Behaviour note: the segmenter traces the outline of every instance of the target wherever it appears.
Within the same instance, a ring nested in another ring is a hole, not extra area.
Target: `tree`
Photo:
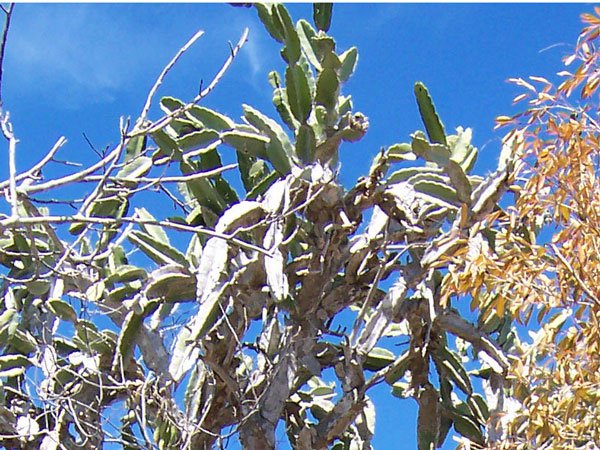
[[[482,264],[508,263],[511,256],[521,261],[532,226],[523,214],[516,227],[502,201],[506,189],[517,190],[526,134],[518,131],[506,138],[497,169],[484,177],[470,174],[477,155],[468,127],[447,134],[425,85],[415,83],[415,96],[425,130],[410,135],[410,141],[381,149],[366,175],[348,190],[338,180],[340,149],[363,138],[370,123],[341,91],[358,63],[356,47],[340,52],[329,32],[332,4],[314,4],[313,25],[301,19],[295,25],[284,5],[253,5],[272,38],[281,43],[285,72],[270,74],[277,120],[246,104],[242,123],[200,104],[221,79],[246,41],[245,31],[215,78],[190,102],[164,96],[159,102],[164,115],[151,121],[148,117],[155,93],[172,66],[200,35],[196,34],[162,71],[135,122],[123,121],[118,145],[88,168],[46,182],[37,175],[65,142],[61,139],[42,161],[20,174],[13,165],[17,142],[6,111],[1,124],[10,149],[10,178],[0,184],[8,193],[11,212],[0,220],[0,263],[5,267],[0,327],[2,391],[0,432],[6,448],[97,448],[114,441],[126,448],[220,448],[236,433],[245,449],[275,448],[275,430],[282,422],[293,448],[370,448],[376,415],[368,391],[379,383],[389,383],[393,396],[415,399],[419,406],[417,431],[420,450],[441,446],[453,426],[465,448],[500,444],[511,434],[504,420],[506,391],[512,384],[508,351],[519,347],[512,325],[518,307],[509,306]],[[87,194],[75,213],[50,210],[36,201],[34,193],[54,194],[75,185]],[[454,295],[470,292],[480,320],[472,324],[453,306]],[[384,337],[409,343],[398,353],[383,347]],[[166,218],[160,204],[176,203],[181,214]],[[352,313],[352,322],[336,328],[341,313]],[[484,380],[485,397],[474,389],[474,376]],[[524,282],[510,286],[510,295],[520,295]],[[149,194],[162,196],[160,201],[148,201]]]
[[[573,72],[565,70],[558,73],[565,80],[557,87],[543,77],[530,77],[530,82],[520,79],[511,80],[525,89],[514,101],[530,100],[525,111],[512,117],[498,117],[498,126],[511,126],[509,136],[521,139],[524,165],[514,204],[503,213],[490,216],[503,231],[496,236],[495,253],[479,255],[475,265],[467,259],[457,265],[447,289],[457,292],[470,292],[479,308],[506,311],[526,325],[535,313],[536,321],[532,344],[528,344],[513,340],[515,356],[506,385],[514,407],[504,424],[503,448],[600,448],[600,418],[597,406],[600,399],[600,326],[600,293],[598,289],[599,208],[598,171],[599,156],[597,115],[598,59],[597,41],[600,34],[600,9],[595,7],[595,14],[582,14],[584,26],[574,52],[564,59],[565,66],[578,65]]]

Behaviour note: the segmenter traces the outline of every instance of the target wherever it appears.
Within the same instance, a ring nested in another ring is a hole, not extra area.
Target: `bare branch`
[[[180,48],[176,54],[164,68],[153,85],[149,93],[137,123],[137,127],[143,127],[145,121],[149,110],[150,109],[152,100],[156,92],[162,83],[167,74],[181,57],[204,33],[205,31],[199,30],[192,36],[184,46]]]
[[[138,128],[129,133],[128,137],[131,138],[154,132],[168,125],[174,118],[189,110],[212,91],[221,79],[230,66],[236,56],[247,40],[248,34],[248,29],[246,28],[242,34],[239,41],[209,85],[198,94],[191,102],[172,112],[146,127]]]
[[[118,177],[109,177],[108,180],[115,182],[131,182],[154,183],[179,183],[201,178],[209,178],[220,174],[226,171],[234,169],[239,166],[236,164],[231,164],[220,167],[210,170],[182,176],[160,177],[153,178],[149,177],[124,178]],[[80,180],[83,182],[96,182],[103,178],[102,176],[92,175]]]
[[[18,203],[16,185],[16,145],[18,141],[15,137],[13,132],[12,125],[9,120],[9,114],[5,113],[1,120],[0,125],[4,136],[7,140],[9,144],[8,153],[9,151],[9,199],[11,207],[11,217],[17,217],[18,213]]]
[[[1,7],[6,16],[4,28],[0,40],[0,110],[4,109],[3,108],[2,88],[3,72],[3,65],[5,53],[7,38],[11,19],[15,4],[11,3],[8,7],[9,8]]]
[[[49,152],[37,163],[33,167],[22,173],[15,176],[14,178],[16,182],[26,179],[33,176],[41,170],[48,162],[52,161],[55,154],[67,141],[64,137],[60,137]],[[0,190],[4,189],[10,185],[10,180],[5,180],[7,181],[0,182]]]
[[[206,228],[199,226],[196,227],[168,221],[143,220],[135,217],[124,217],[119,219],[107,217],[60,216],[52,216],[26,217],[9,218],[0,220],[0,231],[7,228],[13,228],[17,226],[24,225],[52,223],[58,224],[67,223],[81,223],[107,225],[113,225],[117,223],[132,223],[146,225],[156,225],[164,228],[201,234],[212,237],[217,237],[228,241],[244,249],[256,251],[267,256],[272,256],[268,250],[253,244],[243,241],[231,234],[222,233]]]
[[[43,183],[30,186],[26,189],[28,194],[50,190],[70,183],[81,181],[87,176],[91,174],[115,160],[119,155],[118,148],[111,152],[102,159],[93,165],[81,171]]]

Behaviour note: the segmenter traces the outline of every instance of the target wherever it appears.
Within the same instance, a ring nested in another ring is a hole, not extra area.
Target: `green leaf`
[[[218,195],[218,198],[223,200],[225,206],[238,202],[238,197],[236,192],[224,178],[220,173],[211,177],[210,178],[215,188]],[[200,169],[203,171],[207,171],[222,167],[222,160],[215,146],[200,154]]]
[[[112,196],[99,199],[93,202],[90,208],[88,214],[90,217],[105,218],[119,218],[126,214],[128,207],[128,199],[116,196]],[[69,231],[72,234],[80,234],[86,226],[85,224],[75,222],[70,226]]]
[[[266,163],[262,160],[258,160],[241,152],[236,152],[237,154],[238,165],[243,184],[246,191],[247,192],[251,191],[261,179],[269,173],[269,170]]]
[[[109,291],[106,296],[110,301],[121,302],[127,299],[131,299],[134,296],[140,291],[139,286],[134,286],[134,283],[126,283],[115,288]]]
[[[77,314],[72,306],[68,303],[60,299],[56,298],[49,298],[45,303],[46,307],[55,315],[62,320],[67,321],[72,323],[76,323],[78,318]]]
[[[471,395],[473,391],[469,376],[458,356],[455,352],[451,351],[448,347],[444,346],[437,350],[434,356],[439,367],[444,372],[440,374],[440,378],[446,376],[459,388],[468,395]]]
[[[319,72],[321,69],[320,60],[317,55],[317,51],[313,40],[316,36],[315,30],[312,27],[306,20],[300,19],[297,24],[296,29],[302,49],[308,60],[315,68]]]
[[[457,432],[461,435],[465,437],[478,444],[484,444],[484,439],[480,428],[470,415],[460,413],[457,409],[451,408],[449,410],[452,419],[454,423],[454,427]]]
[[[399,357],[393,362],[393,367],[387,372],[385,376],[385,380],[388,384],[393,385],[400,379],[402,378],[408,369],[411,358],[410,351],[407,350]]]
[[[181,160],[181,151],[178,146],[176,141],[163,129],[155,131],[150,135],[159,148],[152,156],[154,163],[158,165],[164,164],[172,160]]]
[[[300,57],[301,51],[300,42],[292,21],[288,12],[284,5],[280,4],[275,4],[272,8],[273,20],[279,24],[283,31],[285,46],[281,53],[283,58],[288,64],[292,65],[296,63]]]
[[[323,105],[329,112],[335,109],[337,103],[339,92],[339,80],[335,70],[330,68],[324,68],[319,75],[317,81],[315,101],[318,105]]]
[[[149,234],[134,229],[128,236],[129,240],[153,261],[160,265],[165,264],[178,264],[185,267],[187,264],[185,256],[175,248],[163,242],[156,240]]]
[[[137,136],[129,140],[126,146],[124,162],[126,163],[136,158],[142,154],[146,147],[147,139],[146,134],[141,136]]]
[[[314,3],[313,6],[313,18],[316,28],[327,33],[330,27],[333,5],[332,3]]]
[[[210,129],[204,129],[204,130],[192,132],[176,140],[180,149],[184,152],[188,152],[196,150],[207,147],[216,142],[219,138],[219,134],[217,131]]]
[[[112,335],[107,332],[100,332],[94,323],[87,320],[80,320],[75,324],[76,332],[73,342],[82,352],[89,353],[91,349],[102,354],[112,355],[114,351],[116,342]]]
[[[346,114],[350,115],[352,115],[348,113],[351,113],[353,106],[352,99],[351,101],[351,96],[341,96],[338,100],[338,112],[339,116],[345,116]]]
[[[0,371],[2,371],[19,367],[23,368],[23,370],[31,365],[31,361],[26,357],[22,355],[2,355],[0,358]]]
[[[421,180],[421,177],[415,178],[422,175],[424,179],[425,178],[431,179],[435,177],[440,177],[442,173],[441,170],[428,167],[417,167],[409,167],[397,170],[389,175],[387,182],[389,184],[400,183],[398,182],[408,181],[412,182]]]
[[[49,291],[50,287],[50,280],[33,280],[26,283],[26,287],[29,293],[36,297],[41,297]]]
[[[421,117],[426,129],[429,139],[433,143],[437,143],[447,145],[444,127],[439,117],[436,112],[434,104],[428,91],[424,84],[421,82],[417,82],[414,87],[414,91]]]
[[[452,154],[446,145],[438,144],[431,144],[426,141],[422,132],[417,132],[412,135],[413,140],[412,145],[413,152],[427,161],[434,163],[443,169],[448,174],[451,184],[455,189],[458,200],[465,203],[470,204],[472,191],[471,184],[462,168],[458,163],[451,159]]]
[[[263,24],[271,36],[277,41],[284,44],[284,35],[285,37],[283,26],[279,20],[274,20],[272,9],[273,9],[273,4],[254,3],[254,7],[257,9],[258,15]]]
[[[232,233],[241,227],[245,227],[252,226],[264,219],[266,212],[264,206],[259,202],[246,200],[233,205],[222,214],[214,230],[220,233]]]
[[[485,426],[489,418],[489,411],[488,406],[484,398],[479,394],[475,393],[467,398],[467,403],[473,415],[477,420],[480,424]]]
[[[233,121],[228,117],[211,109],[204,107],[195,105],[190,110],[186,112],[186,116],[196,123],[208,129],[212,130],[221,131],[233,129],[235,125]]]
[[[319,33],[320,34],[311,38],[316,54],[323,67],[325,67],[324,63],[326,59],[329,55],[335,55],[335,49],[336,45],[335,41],[332,37]],[[338,69],[339,67],[328,67]]]
[[[150,300],[159,300],[160,303],[167,302],[183,302],[196,300],[196,287],[194,278],[188,270],[178,265],[165,265],[151,272],[146,283],[144,291],[146,298]]]
[[[203,391],[203,387],[206,380],[206,370],[204,364],[198,363],[192,370],[185,392],[184,397],[185,410],[187,418],[198,417],[202,404]]]
[[[305,72],[299,65],[288,66],[286,70],[286,87],[289,104],[294,117],[301,123],[306,123],[312,109],[312,100],[308,82]]]
[[[456,191],[458,199],[462,202],[469,204],[471,203],[472,188],[470,182],[462,168],[459,164],[452,160],[450,160],[445,168],[445,170],[449,177],[452,184]]]
[[[7,308],[0,316],[0,330],[2,330],[12,322],[14,318],[18,320],[17,313],[16,309],[12,308]]]
[[[254,200],[267,191],[272,184],[278,180],[279,176],[277,172],[273,171],[263,178],[261,180],[251,191],[247,193],[246,199],[250,200]]]
[[[465,173],[469,173],[471,170],[477,158],[478,151],[477,148],[471,145],[472,132],[470,128],[464,129],[461,127],[457,127],[457,135],[448,136],[448,143],[452,154],[451,159],[459,164]]]
[[[209,179],[205,178],[195,178],[185,182],[183,185],[187,188],[189,193],[193,196],[200,205],[206,206],[212,210],[217,214],[220,214],[225,208],[227,203],[225,200],[219,193]],[[182,173],[186,175],[193,174],[200,172],[202,170],[197,165],[190,161],[181,161],[180,166]]]
[[[400,144],[395,144],[391,146],[387,149],[387,156],[391,162],[404,161],[412,161],[416,160],[416,156],[412,150],[411,144],[405,143]]]
[[[170,131],[172,131],[175,136],[180,137],[195,131],[199,131],[199,125],[193,121],[187,119],[177,118],[170,121],[170,123],[165,127]]]
[[[316,139],[315,134],[313,128],[306,124],[302,124],[298,130],[296,138],[296,153],[302,162],[306,164],[309,164],[315,161]]]
[[[130,311],[125,318],[117,342],[117,349],[114,355],[113,364],[113,370],[120,370],[120,368],[127,364],[127,361],[132,354],[136,343],[136,337],[143,324],[143,316],[135,313],[134,311]]]
[[[139,225],[142,230],[152,236],[156,240],[163,243],[168,245],[170,244],[168,236],[162,226],[145,223],[143,222],[157,222],[156,218],[151,214],[144,208],[135,208],[136,214],[140,221]]]
[[[161,109],[166,113],[169,114],[185,106],[185,103],[182,101],[173,97],[166,96],[166,97],[161,98],[160,105]]]
[[[270,141],[266,148],[267,158],[278,172],[284,175],[289,173],[293,162],[292,157],[294,150],[288,136],[277,122],[274,121],[250,106],[243,104],[244,116],[249,123],[270,137]]]
[[[145,270],[141,268],[131,265],[122,265],[115,270],[106,280],[107,283],[122,283],[129,282],[137,280],[144,280],[147,278],[147,274]]]
[[[271,71],[269,74],[269,82],[274,86],[272,101],[278,113],[282,120],[290,130],[294,131],[298,128],[299,124],[292,112],[288,96],[287,88],[282,87],[282,82],[279,75],[276,71]]]
[[[386,349],[380,347],[376,347],[367,354],[363,367],[367,370],[376,371],[382,369],[388,366],[394,362],[396,358],[394,354],[390,351]]]
[[[358,51],[356,47],[352,47],[338,57],[341,62],[341,66],[339,72],[339,78],[341,83],[346,82],[353,74],[357,64],[358,60]]]
[[[0,356],[0,377],[12,377],[22,375],[28,367],[32,365],[28,358],[22,355],[16,354],[12,355],[4,355]]]
[[[86,300],[93,302],[97,302],[101,300],[104,294],[105,288],[106,288],[104,279],[100,279],[86,288],[85,293]]]
[[[323,58],[321,62],[322,66],[322,69],[326,69],[326,68],[335,70],[337,74],[341,68],[341,61],[338,55],[333,51],[329,52],[324,52]]]
[[[266,147],[269,142],[269,138],[257,133],[244,132],[240,131],[230,131],[221,134],[221,138],[225,144],[236,149],[237,151],[245,154],[251,156],[259,157],[263,159],[267,159],[266,151]]]
[[[23,260],[23,264],[27,265],[31,264],[32,259],[31,258],[31,250],[30,241],[25,237],[21,233],[13,235],[14,242],[17,248],[17,251],[21,254],[19,255]]]
[[[197,205],[188,215],[185,220],[187,225],[194,226],[200,226],[213,227],[216,222],[218,218],[217,214],[209,208],[205,206]]]
[[[150,157],[141,156],[134,159],[130,160],[124,166],[116,175],[117,178],[122,179],[129,179],[135,182],[137,178],[145,176],[152,168],[153,162]]]
[[[451,155],[450,151],[445,144],[437,144],[428,142],[425,136],[422,132],[419,131],[412,134],[412,149],[414,153],[429,162],[432,162],[443,168],[447,166]]]
[[[455,190],[444,184],[434,181],[419,181],[413,184],[416,191],[427,194],[431,201],[445,207],[453,207],[457,205],[458,201]]]
[[[326,131],[328,127],[328,123],[327,112],[326,108],[321,105],[317,105],[313,107],[314,114],[313,114],[315,120],[311,120],[311,125],[315,133],[318,142],[321,142],[327,139]]]
[[[39,346],[36,340],[29,331],[25,331],[15,328],[13,332],[8,341],[9,344],[12,349],[24,355],[32,354]],[[17,322],[13,322],[14,325],[16,326],[19,324]],[[9,329],[9,335],[10,333],[10,327]]]
[[[192,321],[191,328],[191,339],[195,341],[203,339],[224,315],[225,307],[220,307],[219,303],[221,291],[217,290],[210,290],[201,302],[200,308],[196,317],[196,320]]]

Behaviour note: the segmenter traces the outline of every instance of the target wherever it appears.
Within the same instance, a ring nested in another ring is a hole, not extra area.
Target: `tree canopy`
[[[96,449],[115,445],[128,449],[223,449],[234,436],[247,450],[276,448],[276,431],[283,427],[293,449],[371,449],[377,411],[369,395],[374,386],[387,383],[391,397],[416,400],[418,450],[439,448],[453,435],[458,448],[595,449],[600,445],[597,407],[600,393],[598,256],[599,202],[596,176],[599,144],[597,118],[599,9],[582,17],[586,25],[566,66],[578,65],[556,89],[545,77],[512,80],[526,91],[514,101],[529,101],[523,114],[498,117],[498,126],[508,127],[495,170],[483,175],[472,173],[478,153],[468,126],[447,130],[424,83],[414,80],[415,109],[424,126],[400,142],[382,148],[362,177],[348,189],[338,181],[343,147],[360,145],[370,120],[355,107],[345,85],[357,67],[358,48],[339,49],[329,32],[334,5],[315,3],[311,20],[293,20],[283,4],[248,4],[280,47],[285,70],[269,74],[277,118],[244,103],[241,121],[205,106],[205,100],[231,67],[248,38],[245,30],[212,80],[189,101],[166,96],[158,100],[163,115],[150,118],[158,87],[184,52],[202,35],[199,31],[178,52],[159,75],[136,119],[121,121],[119,142],[89,166],[45,181],[40,175],[64,144],[64,137],[32,168],[18,173],[15,166],[19,129],[14,131],[6,108],[2,110],[1,128],[8,145],[9,178],[1,183],[9,209],[0,218],[1,301],[0,306],[0,442],[8,449]],[[73,212],[58,202],[42,202],[36,193],[55,200],[73,188],[85,194]],[[4,47],[13,6],[5,8]],[[176,205],[177,214],[166,214],[164,204]]]

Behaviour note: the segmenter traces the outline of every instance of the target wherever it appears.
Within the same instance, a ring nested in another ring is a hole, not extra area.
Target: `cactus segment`
[[[327,32],[330,28],[333,5],[332,3],[314,3],[313,6],[313,19],[316,27],[323,32]]]
[[[447,145],[445,133],[443,125],[439,117],[436,112],[434,104],[428,91],[424,84],[421,82],[417,82],[414,87],[414,91],[421,117],[427,132],[429,139],[432,143],[437,143]]]

